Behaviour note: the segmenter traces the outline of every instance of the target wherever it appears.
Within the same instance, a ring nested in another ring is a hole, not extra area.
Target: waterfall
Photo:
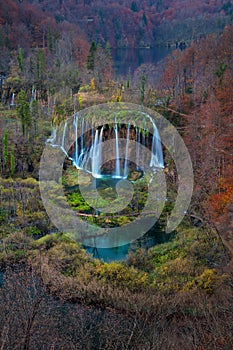
[[[100,170],[101,170],[102,160],[102,143],[103,139],[102,141],[103,137],[103,128],[102,126],[100,133],[98,147],[99,148],[98,151],[99,151],[98,158],[99,163],[98,165],[98,169],[99,171],[98,174],[101,175],[101,171]]]
[[[137,171],[139,168],[139,164],[138,166],[139,162],[140,148],[140,132],[139,128],[136,128],[136,161]]]
[[[151,157],[150,166],[153,167],[159,167],[164,168],[163,156],[162,149],[161,141],[159,133],[156,125],[153,119],[149,116],[150,119],[153,125],[153,134],[151,152]]]
[[[66,121],[65,123],[62,136],[62,141],[61,148],[64,152],[67,156],[67,152],[65,147],[66,137],[67,123]]]
[[[98,135],[98,128],[95,133],[94,143],[91,148],[91,152],[92,162],[91,169],[93,176],[98,175],[99,157],[99,152],[98,142],[99,144]]]
[[[117,124],[116,117],[113,121],[113,134],[110,127],[104,134],[104,126],[95,127],[93,123],[80,116],[80,113],[76,113],[73,117],[64,122],[64,124],[59,126],[54,130],[53,135],[48,141],[54,147],[60,147],[65,154],[71,159],[76,167],[85,171],[91,174],[95,177],[127,178],[130,171],[135,169],[139,171],[146,171],[148,167],[157,168],[164,168],[161,140],[157,127],[154,120],[149,115],[143,114],[144,122],[147,118],[150,120],[152,137],[147,137],[147,126],[140,128],[129,123],[127,125],[118,123]],[[114,162],[106,164],[106,168],[102,163],[105,158],[104,151],[104,141],[108,141],[112,140],[113,144],[111,158]],[[135,142],[131,142],[130,137],[131,127],[135,134]],[[150,151],[149,155],[149,159],[145,152],[145,147],[149,147]],[[125,143],[122,150],[121,143],[121,138],[125,138]],[[131,169],[129,160],[136,164]],[[73,144],[73,147],[69,151],[68,146]],[[129,158],[133,153],[136,159]]]
[[[143,147],[147,146],[146,145],[146,128],[144,127],[142,135],[142,143]],[[144,164],[144,160],[145,156],[144,152],[144,148],[142,150],[142,157],[141,161],[143,165]]]
[[[158,166],[164,168],[163,154],[162,150],[162,146],[160,136],[157,128],[154,122],[155,130],[156,137],[156,141],[155,144],[156,142],[155,151],[157,155],[158,165]]]
[[[84,152],[84,118],[82,119],[81,130],[81,154],[85,153]]]
[[[78,165],[79,161],[78,163],[79,158],[78,151],[78,115],[75,115],[73,125],[74,125],[75,133],[75,165],[78,166],[79,164]]]
[[[12,93],[12,96],[10,106],[15,106],[14,99],[15,101],[15,93]]]
[[[116,151],[115,155],[116,157],[115,170],[115,174],[116,178],[121,177],[120,174],[120,165],[119,148],[118,131],[118,127],[116,123],[114,128],[115,132],[115,136],[116,142],[115,140],[116,147]]]
[[[130,131],[130,124],[129,122],[127,130],[126,145],[125,155],[124,168],[124,177],[126,178],[128,175],[128,153],[129,143],[130,133],[129,135]]]
[[[78,160],[78,164],[81,168],[81,165],[83,161],[84,155],[85,157],[85,153],[86,149],[85,151],[84,141],[84,137],[85,131],[84,133],[85,127],[84,120],[82,117],[81,125],[81,129],[80,144],[80,148]]]
[[[34,100],[36,100],[36,90],[33,86],[31,93],[31,102]]]

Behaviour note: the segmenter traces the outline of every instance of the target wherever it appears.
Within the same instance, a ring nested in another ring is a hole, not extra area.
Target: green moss
[[[50,234],[46,235],[35,241],[34,240],[33,246],[36,248],[42,248],[42,247],[48,250],[49,249],[53,246],[57,244],[61,239],[65,239],[63,238],[62,237],[61,233],[52,233],[54,234]]]
[[[26,228],[28,229],[26,230],[28,235],[31,236],[37,236],[41,235],[41,230],[34,226],[30,226]]]

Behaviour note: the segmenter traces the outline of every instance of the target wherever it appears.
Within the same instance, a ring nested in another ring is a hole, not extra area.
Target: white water
[[[12,93],[12,96],[10,106],[15,106],[15,93]]]
[[[89,127],[84,118],[80,118],[78,113],[76,113],[73,118],[72,124],[68,126],[69,121],[65,122],[62,128],[58,127],[58,131],[54,133],[53,138],[50,138],[49,142],[51,142],[53,146],[60,146],[62,150],[73,162],[76,167],[91,173],[94,177],[99,178],[107,176],[111,176],[113,178],[127,178],[130,172],[129,164],[130,154],[134,154],[136,159],[135,160],[131,159],[136,165],[137,170],[144,171],[147,167],[158,168],[163,168],[164,166],[162,148],[160,136],[154,120],[149,115],[145,115],[150,121],[152,125],[153,135],[149,136],[145,127],[141,129],[135,126],[133,139],[130,139],[131,135],[131,123],[128,124],[126,133],[125,144],[123,151],[120,148],[120,140],[122,133],[121,128],[126,128],[126,125],[121,125],[114,120],[113,128],[115,138],[113,139],[114,143],[111,159],[115,160],[115,165],[112,170],[112,174],[106,174],[101,168],[104,157],[103,150],[104,141],[106,141],[106,132],[103,140],[103,133],[104,127],[100,128],[96,128],[92,125]],[[68,154],[69,152],[68,146],[72,143],[70,138],[72,133],[72,138],[75,138],[73,155]],[[150,147],[151,153],[150,160],[145,154],[145,148],[148,147],[148,142],[152,142]],[[132,144],[135,144],[135,150],[132,149]],[[122,159],[122,166],[121,164],[121,157]]]
[[[161,141],[159,133],[156,125],[153,119],[148,115],[147,115],[148,117],[151,121],[153,125],[153,135],[151,153],[151,159],[150,166],[153,167],[159,167],[164,168],[164,164],[163,157]]]
[[[67,123],[66,121],[65,123],[62,136],[62,142],[61,147],[65,154],[67,154],[66,147],[65,148],[66,137]]]
[[[98,128],[95,133],[94,144],[93,143],[90,153],[91,151],[92,162],[91,169],[92,175],[96,177],[98,175],[99,157],[98,136]]]
[[[78,147],[78,141],[77,143],[78,137],[78,115],[75,115],[74,119],[73,124],[75,131],[75,141],[76,139],[75,146],[75,164],[78,165],[78,154],[79,156]]]
[[[139,164],[140,148],[140,131],[137,127],[136,132],[136,163],[135,161],[137,168],[138,170],[139,168]]]
[[[129,141],[130,133],[129,135],[130,129],[130,124],[128,124],[127,132],[126,145],[125,155],[124,168],[124,175],[125,179],[127,177],[129,172],[128,165],[128,157],[129,145]]]
[[[115,169],[115,177],[117,178],[121,178],[120,169],[120,163],[119,148],[118,131],[118,127],[116,123],[115,125],[115,129],[114,127],[116,140],[115,142],[116,146],[115,156],[116,158]]]

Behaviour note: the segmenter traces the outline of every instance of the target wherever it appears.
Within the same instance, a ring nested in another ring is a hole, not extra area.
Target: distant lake
[[[111,52],[113,61],[114,69],[116,76],[124,75],[125,76],[129,74],[134,72],[141,64],[148,63],[155,64],[165,58],[168,54],[172,52],[172,48],[162,47],[158,47],[156,48],[152,48],[148,49],[144,48],[125,48],[111,49]]]

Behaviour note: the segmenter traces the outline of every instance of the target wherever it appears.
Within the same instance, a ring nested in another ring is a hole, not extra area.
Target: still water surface
[[[153,228],[146,233],[143,237],[132,243],[117,247],[111,248],[96,248],[84,246],[88,253],[92,254],[94,258],[101,259],[107,262],[124,260],[127,258],[127,254],[131,251],[133,252],[140,248],[146,249],[146,250],[158,244],[164,243],[168,241],[173,235],[172,233],[170,234],[165,233],[159,226],[158,224],[155,224]]]
[[[113,65],[116,76],[126,76],[132,74],[140,65],[145,64],[156,64],[163,59],[172,52],[172,48],[161,47],[149,49],[141,48],[112,49],[111,53],[113,61]],[[118,260],[124,260],[130,251],[134,251],[140,247],[147,249],[157,244],[163,243],[169,240],[169,238],[172,236],[167,234],[156,225],[145,235],[137,241],[129,244],[114,248],[101,248],[85,247],[88,253],[92,254],[96,258],[102,259],[107,262]]]
[[[115,74],[118,76],[122,75],[125,76],[134,72],[140,65],[145,64],[151,63],[152,64],[156,64],[160,61],[164,59],[168,54],[172,52],[172,48],[162,47],[158,47],[149,49],[143,48],[138,48],[112,49],[111,52]]]

